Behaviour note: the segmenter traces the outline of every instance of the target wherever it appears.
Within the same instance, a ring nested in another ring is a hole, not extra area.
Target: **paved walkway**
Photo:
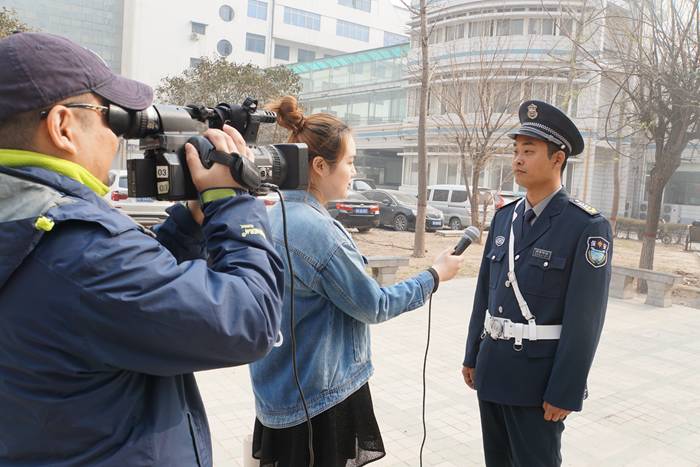
[[[664,309],[646,306],[640,301],[610,299],[605,329],[589,381],[590,396],[581,413],[568,417],[563,440],[564,466],[668,466],[679,467],[700,465],[700,310],[676,306]],[[427,421],[428,433],[423,465],[434,467],[483,466],[478,410],[475,394],[464,385],[460,371],[467,325],[475,283],[475,279],[461,279],[442,284],[434,299],[431,344],[428,363]],[[371,466],[417,466],[422,433],[421,416],[421,374],[427,322],[427,306],[372,328],[374,373],[370,383],[376,412],[388,455]],[[212,431],[215,467],[243,466],[241,441],[253,430],[254,410],[247,367],[198,373],[197,377],[208,412]]]

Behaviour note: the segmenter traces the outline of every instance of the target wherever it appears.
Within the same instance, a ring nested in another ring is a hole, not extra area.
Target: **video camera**
[[[257,109],[257,100],[247,97],[242,105],[222,103],[213,108],[198,106],[153,105],[142,111],[130,111],[111,105],[108,117],[110,126],[115,133],[127,139],[138,139],[145,156],[141,159],[128,159],[127,164],[129,197],[154,197],[160,200],[178,201],[197,198],[198,193],[192,181],[185,157],[184,146],[187,141],[196,147],[203,165],[208,168],[215,163],[220,163],[228,166],[234,179],[254,195],[265,194],[264,184],[273,184],[282,189],[304,189],[308,182],[308,147],[304,144],[282,144],[255,146],[260,123],[275,123],[276,113]],[[200,135],[208,128],[221,129],[226,123],[240,132],[254,156],[254,162],[235,153],[229,154],[216,150],[210,142]]]

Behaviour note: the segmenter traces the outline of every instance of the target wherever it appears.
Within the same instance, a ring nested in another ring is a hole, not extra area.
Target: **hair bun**
[[[266,107],[269,109],[277,113],[277,123],[281,126],[295,133],[299,133],[303,129],[305,122],[305,118],[303,112],[299,107],[296,98],[292,96],[284,96]]]

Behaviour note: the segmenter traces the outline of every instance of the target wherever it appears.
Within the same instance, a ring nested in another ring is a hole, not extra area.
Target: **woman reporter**
[[[364,465],[385,456],[382,438],[374,414],[368,381],[373,371],[370,356],[369,325],[386,321],[423,305],[436,289],[439,282],[454,278],[463,260],[446,250],[439,255],[431,268],[391,287],[381,287],[366,273],[363,258],[354,242],[342,225],[331,217],[324,207],[329,200],[346,198],[349,183],[354,175],[355,143],[349,127],[334,116],[322,113],[305,116],[292,96],[286,96],[267,107],[277,113],[278,123],[290,131],[289,142],[306,144],[309,149],[309,185],[307,190],[284,191],[289,246],[294,276],[294,322],[298,376],[312,421],[315,465],[324,467]],[[294,378],[290,329],[291,295],[289,269],[286,258],[281,204],[277,202],[270,212],[273,245],[285,260],[285,288],[282,325],[283,343],[264,358],[250,365],[256,404],[256,416],[252,455],[261,461],[261,466],[292,467],[309,465],[308,438],[305,413]]]

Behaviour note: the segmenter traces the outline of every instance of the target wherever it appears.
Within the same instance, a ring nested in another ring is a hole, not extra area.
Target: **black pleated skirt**
[[[368,382],[341,403],[312,418],[314,459],[314,467],[359,467],[380,459],[385,455],[384,446],[374,412]],[[283,429],[266,428],[256,417],[253,440],[253,457],[260,460],[260,467],[305,467],[309,466],[308,428],[306,423]]]

